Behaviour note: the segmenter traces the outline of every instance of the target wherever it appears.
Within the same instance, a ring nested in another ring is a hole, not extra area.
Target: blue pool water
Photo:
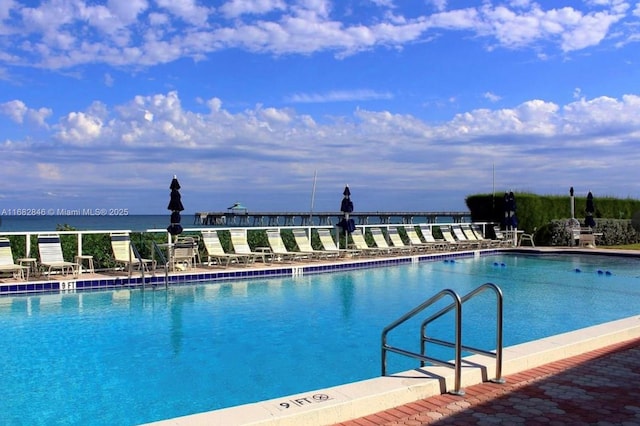
[[[444,288],[451,288],[463,295],[485,282],[493,282],[502,288],[505,300],[505,342],[507,346],[638,314],[640,310],[640,263],[639,259],[595,256],[551,256],[499,255],[483,257],[303,277],[174,287],[167,290],[127,290],[0,298],[0,363],[3,367],[0,404],[0,424],[88,424],[121,425],[141,423],[252,402],[379,376],[380,372],[380,332],[386,325]],[[489,292],[464,305],[464,343],[494,349],[495,297]],[[391,334],[390,343],[417,350],[418,327],[409,324]],[[417,366],[414,361],[390,354],[389,372],[403,371]],[[431,331],[446,337],[450,332],[451,318],[444,317]]]

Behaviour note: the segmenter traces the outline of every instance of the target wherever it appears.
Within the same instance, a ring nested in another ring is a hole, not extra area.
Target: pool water
[[[638,314],[640,310],[639,259],[602,256],[558,256],[498,255],[302,277],[192,285],[156,290],[126,290],[0,298],[0,363],[3,367],[0,404],[0,424],[88,424],[121,425],[142,423],[293,394],[373,377],[380,376],[380,333],[385,326],[442,289],[449,288],[463,295],[486,282],[496,283],[504,293],[504,342],[507,346]],[[487,291],[464,306],[463,343],[488,349],[495,349],[495,296]],[[391,344],[418,351],[419,321],[395,329],[388,338]],[[391,353],[387,364],[390,373],[416,368],[416,362]],[[452,335],[452,316],[444,316],[429,331],[447,339]],[[451,358],[445,350],[436,348],[429,354]],[[430,314],[449,301],[444,299],[441,306],[436,304]]]

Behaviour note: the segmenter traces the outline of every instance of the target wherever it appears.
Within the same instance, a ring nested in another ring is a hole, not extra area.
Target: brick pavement
[[[640,338],[602,348],[505,377],[506,384],[484,383],[467,387],[463,397],[446,394],[431,397],[361,418],[339,423],[340,426],[370,426],[377,425],[400,426],[437,425],[595,425],[601,426],[616,425],[640,425]]]

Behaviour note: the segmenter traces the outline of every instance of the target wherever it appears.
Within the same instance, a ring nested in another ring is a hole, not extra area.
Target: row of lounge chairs
[[[330,229],[316,229],[322,249],[314,249],[306,229],[292,229],[297,250],[288,250],[278,230],[272,229],[266,231],[269,247],[251,248],[248,242],[246,229],[230,229],[231,252],[225,251],[216,230],[201,231],[201,238],[188,236],[166,247],[172,251],[168,257],[169,267],[183,270],[192,268],[197,264],[223,267],[248,265],[258,261],[266,262],[271,261],[291,262],[301,260],[327,260],[345,256],[352,256],[407,255],[419,252],[457,250],[468,250],[507,246],[513,243],[504,237],[499,228],[495,229],[496,239],[486,239],[480,227],[474,224],[453,225],[420,225],[420,235],[415,226],[403,226],[405,238],[402,237],[398,227],[390,227],[384,232],[382,228],[376,227],[368,228],[375,245],[368,245],[362,230],[357,229],[350,234],[350,242],[346,248],[339,248],[335,242]],[[76,262],[64,261],[59,235],[38,235],[38,246],[40,257],[40,267],[48,276],[57,271],[64,275],[77,275],[81,265]],[[157,266],[157,259],[143,258],[131,242],[129,233],[112,233],[110,237],[115,262],[131,271],[139,270],[154,271]],[[9,240],[0,237],[0,272],[12,272],[15,278],[24,279],[30,267],[14,263]],[[201,244],[206,252],[206,262],[200,262],[199,248]],[[439,228],[442,238],[436,239],[432,231],[435,226]]]
[[[337,258],[342,256],[357,257],[388,255],[409,255],[418,252],[456,250],[469,250],[511,246],[512,242],[506,239],[499,229],[495,229],[496,239],[487,239],[479,226],[472,224],[438,226],[443,238],[435,239],[431,225],[420,226],[421,239],[415,227],[411,226],[404,227],[407,243],[403,239],[397,227],[389,227],[385,234],[381,228],[374,227],[369,228],[374,244],[369,246],[360,228],[349,234],[351,242],[346,248],[338,248],[329,229],[316,229],[322,249],[314,249],[305,229],[292,229],[297,250],[290,250],[286,247],[279,231],[275,229],[266,231],[269,247],[258,248],[254,252],[249,246],[244,229],[230,230],[231,236],[232,253],[225,252],[215,230],[202,231],[203,244],[207,254],[207,265],[215,264],[226,267],[233,263],[240,265],[247,265],[259,260],[263,262],[274,261],[291,262],[301,260],[316,260]]]

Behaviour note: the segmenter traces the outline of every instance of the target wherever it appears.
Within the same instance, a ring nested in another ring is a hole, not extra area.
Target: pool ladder
[[[461,355],[463,350],[468,352],[485,355],[496,359],[495,378],[490,380],[495,383],[504,383],[502,375],[503,327],[503,297],[501,289],[493,283],[485,283],[461,298],[454,290],[446,289],[441,291],[384,328],[382,334],[381,353],[382,375],[386,377],[386,361],[388,352],[393,352],[420,360],[423,368],[427,362],[443,366],[451,367],[455,369],[454,388],[450,393],[458,395],[465,395],[461,388]],[[461,325],[462,319],[462,303],[487,290],[492,290],[496,296],[496,348],[495,352],[463,345]],[[429,307],[447,295],[453,299],[452,303],[443,308],[423,321],[421,325],[421,353],[417,353],[389,345],[386,340],[389,332]],[[427,325],[453,310],[455,310],[455,341],[451,342],[427,336]],[[428,342],[455,349],[455,357],[453,362],[434,358],[426,355],[426,346]]]

